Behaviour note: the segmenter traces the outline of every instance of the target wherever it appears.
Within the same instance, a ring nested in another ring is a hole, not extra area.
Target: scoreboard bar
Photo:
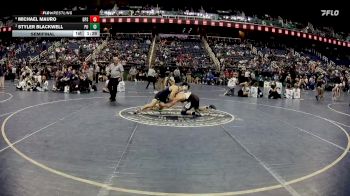
[[[100,16],[96,15],[83,16],[67,15],[48,15],[20,16],[16,15],[18,16],[14,16],[14,23],[12,33],[12,37],[100,37]]]
[[[25,16],[15,15],[14,17],[13,15],[14,21],[14,23],[48,23],[59,22],[64,23],[68,22],[75,23],[83,22],[88,23],[99,23],[100,21],[100,17],[97,15],[86,16],[66,15],[55,16],[45,15],[39,15]]]
[[[99,23],[40,23],[16,23],[13,28],[13,30],[98,30],[101,28],[100,27]]]
[[[12,33],[12,37],[99,37],[100,35],[100,30],[13,30]]]

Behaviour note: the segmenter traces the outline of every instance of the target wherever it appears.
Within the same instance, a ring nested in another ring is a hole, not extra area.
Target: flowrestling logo
[[[196,127],[215,126],[228,123],[234,120],[234,116],[226,112],[218,110],[211,110],[207,112],[203,112],[200,117],[196,117],[191,115],[181,115],[181,108],[166,109],[161,111],[152,111],[154,110],[138,113],[140,114],[134,114],[136,107],[131,108],[127,108],[119,112],[120,116],[125,119],[143,124],[150,125],[158,126],[181,127]]]
[[[321,10],[322,16],[338,16],[339,14],[339,10]]]

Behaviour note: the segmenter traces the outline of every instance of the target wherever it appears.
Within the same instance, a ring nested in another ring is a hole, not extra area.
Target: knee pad
[[[187,112],[184,110],[182,110],[181,113],[181,115],[187,115]]]

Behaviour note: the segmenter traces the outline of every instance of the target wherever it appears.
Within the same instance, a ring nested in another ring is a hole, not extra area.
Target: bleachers
[[[226,67],[231,67],[237,64],[241,61],[249,61],[253,59],[254,55],[252,54],[248,45],[242,44],[239,41],[235,40],[226,41],[224,42],[217,39],[213,39],[209,38],[208,41],[209,44],[218,59],[219,59],[220,63]]]
[[[36,42],[31,43],[21,46],[21,50],[20,51],[16,56],[18,58],[22,58],[33,57],[38,55],[43,51],[50,47],[51,46],[51,42],[46,42],[45,40],[45,43],[41,42]]]
[[[151,41],[152,37],[151,34],[133,35],[129,34],[123,35],[120,34],[112,38],[108,42],[108,47],[101,52],[97,57],[98,61],[111,61],[113,56],[117,55],[123,60],[125,60],[125,68],[127,69],[132,66],[136,66],[140,68],[146,66],[148,53],[151,45]]]
[[[237,39],[232,39],[213,37],[208,37],[208,42],[213,51],[220,62],[222,67],[227,68],[234,68],[243,67],[256,69],[263,70],[267,72],[276,71],[281,68],[285,67],[292,66],[298,63],[298,68],[303,72],[308,69],[309,66],[316,63],[318,67],[324,70],[331,68],[331,64],[318,56],[306,51],[298,52],[299,55],[295,55],[294,50],[290,49],[283,45],[279,45],[275,43],[265,43],[260,41],[258,42],[251,40],[247,40],[243,42]],[[343,61],[336,61],[339,62],[343,62],[345,66],[347,64]]]
[[[213,63],[205,50],[204,46],[199,38],[182,38],[168,37],[166,38],[161,38],[158,43],[158,48],[156,52],[156,57],[155,64],[156,66],[163,65],[170,66],[191,67],[210,68],[214,67],[214,63]]]

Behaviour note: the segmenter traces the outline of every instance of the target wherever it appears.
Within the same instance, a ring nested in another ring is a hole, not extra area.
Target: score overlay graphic
[[[56,15],[44,16],[14,16],[14,25],[12,33],[13,37],[100,37],[100,16],[96,15],[84,16],[66,15],[62,15],[54,16]]]

